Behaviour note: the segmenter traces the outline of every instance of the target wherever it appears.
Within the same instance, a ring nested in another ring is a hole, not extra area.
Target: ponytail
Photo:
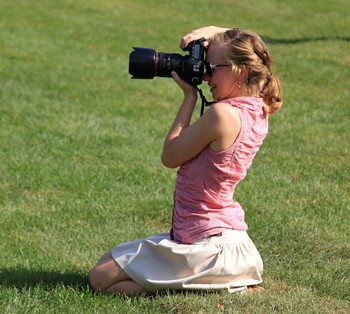
[[[282,96],[282,91],[281,84],[278,78],[271,74],[266,81],[265,85],[264,86],[260,92],[260,95],[263,99],[265,104],[265,108],[268,114],[272,114],[278,111],[279,109],[282,105],[283,101]]]

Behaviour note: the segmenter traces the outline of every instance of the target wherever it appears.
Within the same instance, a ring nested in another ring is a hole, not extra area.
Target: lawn
[[[0,313],[310,313],[350,313],[350,208],[349,125],[350,121],[349,90],[350,56],[350,2],[345,0],[267,0],[246,2],[226,0],[213,1],[99,0],[0,0],[0,251]],[[134,46],[154,48],[158,51],[180,53],[179,42],[182,35],[203,25],[230,26],[251,29],[259,33],[266,41],[274,58],[273,72],[282,79],[284,90],[283,108],[270,118],[270,132],[247,177],[237,188],[236,197],[245,209],[249,232],[264,259],[264,286],[266,290],[264,294],[232,295],[225,291],[213,292],[164,293],[151,298],[129,298],[95,295],[88,289],[87,274],[102,253],[118,243],[168,231],[170,227],[175,171],[162,166],[160,159],[162,143],[182,98],[182,93],[169,77],[150,80],[131,80],[128,71],[129,54]]]

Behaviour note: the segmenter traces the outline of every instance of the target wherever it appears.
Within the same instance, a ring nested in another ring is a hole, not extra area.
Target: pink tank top
[[[228,149],[218,152],[214,152],[207,146],[199,155],[182,165],[177,172],[171,237],[175,241],[183,243],[191,243],[197,240],[217,234],[227,229],[241,230],[243,231],[248,229],[245,219],[244,211],[238,202],[233,201],[234,192],[236,185],[245,178],[246,174],[268,131],[268,117],[263,107],[262,98],[238,97],[221,101],[230,104],[238,110],[241,121],[241,130],[235,142]]]

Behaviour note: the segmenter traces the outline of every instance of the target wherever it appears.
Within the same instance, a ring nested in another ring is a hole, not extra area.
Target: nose
[[[204,81],[208,81],[210,77],[208,73],[206,73],[208,72],[204,73],[203,79]]]

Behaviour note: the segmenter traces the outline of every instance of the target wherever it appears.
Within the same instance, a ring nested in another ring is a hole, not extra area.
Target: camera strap
[[[204,95],[202,90],[197,87],[199,86],[195,86],[200,95],[202,101],[201,108],[200,116],[202,116],[204,112],[204,106],[209,106],[215,103],[215,101],[210,102],[206,100],[205,96]]]

